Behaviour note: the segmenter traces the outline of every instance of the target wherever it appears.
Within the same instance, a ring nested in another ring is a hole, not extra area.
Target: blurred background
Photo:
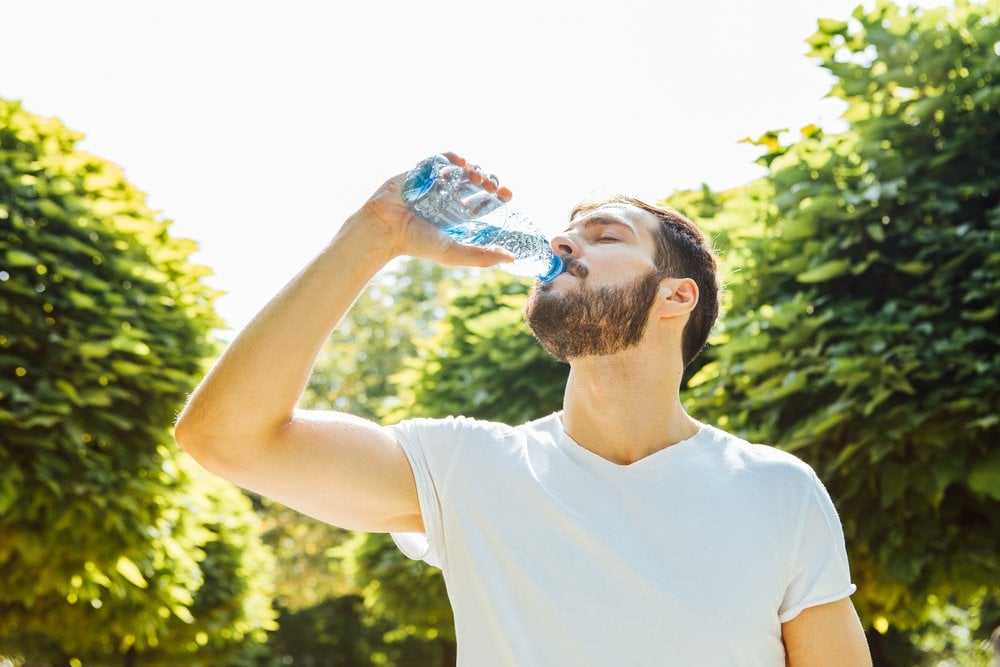
[[[1000,623],[1000,423],[998,293],[1000,289],[1000,3],[993,1],[914,4],[788,1],[757,4],[577,3],[570,11],[513,1],[500,6],[377,4],[336,8],[315,3],[100,3],[36,2],[4,8],[6,60],[0,70],[0,665],[454,665],[453,625],[440,574],[399,554],[385,536],[343,532],[246,493],[202,471],[173,444],[171,425],[186,396],[234,334],[308,260],[382,181],[435,151],[456,150],[494,171],[516,192],[513,205],[553,232],[580,198],[618,191],[674,206],[699,222],[719,249],[726,291],[723,316],[706,352],[687,369],[683,398],[695,417],[793,452],[816,468],[842,514],[857,592],[855,596],[878,665],[990,665],[990,634]],[[448,270],[419,261],[400,261],[378,276],[322,351],[302,405],[350,411],[388,424],[408,416],[461,414],[519,422],[559,409],[566,369],[535,346],[520,317],[529,284],[496,271]]]
[[[780,0],[753,7],[742,3],[577,3],[572,11],[519,0],[496,6],[447,1],[421,6],[403,2],[350,4],[233,2],[193,3],[43,2],[6,6],[8,56],[0,81],[0,94],[39,115],[59,117],[66,126],[85,135],[78,148],[118,164],[154,210],[175,221],[170,233],[199,242],[195,260],[214,270],[209,283],[224,291],[216,307],[234,333],[311,257],[383,181],[432,153],[453,149],[497,173],[515,192],[517,207],[550,230],[560,229],[574,203],[598,191],[624,191],[655,201],[677,188],[736,186],[762,174],[754,148],[738,140],[781,127],[842,127],[843,101],[828,96],[832,76],[805,55],[818,17],[849,18],[854,0],[824,0],[807,4]]]

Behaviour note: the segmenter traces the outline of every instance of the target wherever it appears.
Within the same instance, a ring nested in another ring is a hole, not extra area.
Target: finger
[[[461,205],[463,210],[469,219],[476,219],[494,203],[493,197],[488,193],[480,191],[461,200]]]
[[[452,151],[448,151],[441,154],[454,164],[460,167],[466,167],[466,160]]]
[[[490,193],[495,193],[498,188],[499,182],[496,176],[492,174],[485,178],[482,184],[483,189]]]
[[[483,173],[479,167],[474,165],[466,167],[470,182],[476,185],[480,185],[484,182],[484,177]]]
[[[512,199],[513,195],[512,191],[508,187],[502,186],[496,190],[496,194],[497,198],[504,202],[508,202]]]

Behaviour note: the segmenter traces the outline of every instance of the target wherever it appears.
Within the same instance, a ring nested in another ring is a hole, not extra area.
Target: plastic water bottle
[[[439,227],[447,234],[461,243],[478,246],[499,246],[516,256],[515,262],[497,265],[512,274],[523,276],[536,276],[543,281],[550,281],[565,270],[564,262],[553,253],[548,240],[527,217],[519,213],[508,211],[505,203],[494,194],[471,182],[467,173],[440,153],[421,161],[406,174],[402,188],[402,199],[416,214]]]

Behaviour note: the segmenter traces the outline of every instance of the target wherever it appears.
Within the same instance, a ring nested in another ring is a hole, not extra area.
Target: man
[[[623,198],[578,208],[552,246],[567,262],[567,272],[534,290],[525,309],[529,325],[544,348],[571,364],[562,412],[518,427],[466,419],[412,420],[387,428],[341,413],[296,411],[317,352],[368,281],[391,259],[408,254],[452,265],[487,266],[512,259],[505,251],[459,245],[409,211],[401,201],[399,175],[386,182],[343,226],[332,242],[239,335],[192,396],[177,424],[177,441],[207,468],[236,483],[332,524],[350,529],[393,533],[401,550],[442,567],[455,613],[460,665],[740,665],[849,666],[870,664],[867,645],[849,596],[853,592],[839,520],[827,493],[809,466],[788,454],[740,440],[687,416],[678,397],[683,369],[703,346],[718,310],[714,257],[697,227],[678,214]],[[476,183],[506,200],[511,193],[455,154],[445,154]]]

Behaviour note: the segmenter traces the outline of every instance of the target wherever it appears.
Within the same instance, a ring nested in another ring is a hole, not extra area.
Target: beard
[[[654,270],[637,278],[625,286],[588,289],[582,282],[586,277],[585,272],[577,289],[561,294],[555,293],[551,283],[537,284],[531,293],[525,307],[525,314],[527,325],[538,342],[550,355],[562,361],[580,357],[609,355],[632,348],[639,343],[645,331],[650,309],[657,295],[662,275]]]

